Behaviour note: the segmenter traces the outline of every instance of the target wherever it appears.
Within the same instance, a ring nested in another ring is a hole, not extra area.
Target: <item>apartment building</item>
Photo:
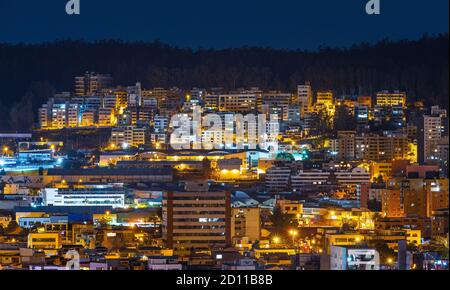
[[[288,121],[288,114],[289,106],[291,103],[292,95],[287,93],[273,92],[262,93],[262,98],[258,108],[260,112],[268,115],[271,114],[277,114],[280,120]]]
[[[444,127],[442,123],[442,117],[435,115],[434,116],[424,115],[421,119],[419,123],[417,134],[418,144],[420,149],[418,153],[419,162],[435,162],[439,160],[439,153],[438,146],[441,141],[443,137],[443,131]]]
[[[406,93],[396,91],[392,93],[387,91],[385,91],[377,93],[376,98],[376,105],[378,106],[385,107],[400,106],[405,107],[406,105],[406,100],[407,98]]]
[[[266,172],[265,177],[265,181],[266,189],[270,192],[277,192],[290,190],[289,189],[290,180],[292,172],[292,169],[288,167],[270,167]]]
[[[77,96],[91,96],[98,92],[99,92],[103,89],[109,88],[112,86],[113,80],[111,76],[106,74],[100,74],[93,72],[87,72],[82,76],[78,76],[74,78],[75,94]]]
[[[310,84],[307,84],[303,85],[298,85],[297,88],[297,100],[294,100],[293,104],[295,104],[300,105],[301,109],[301,115],[303,119],[305,115],[305,114],[311,110],[313,103],[313,94],[312,89]]]
[[[331,142],[331,150],[334,157],[338,160],[351,160],[355,159],[355,149],[356,145],[355,143],[356,131],[339,131],[338,134],[337,139],[333,139]]]
[[[59,206],[80,207],[87,206],[85,207],[98,206],[105,207],[110,206],[114,208],[124,208],[125,204],[125,197],[126,193],[124,189],[110,186],[92,186],[84,188],[45,188],[42,192],[43,201],[45,206]]]
[[[434,211],[447,208],[449,203],[448,179],[444,178],[428,179],[419,178],[411,179],[396,178],[388,180],[388,187],[384,190],[382,190],[382,211],[384,216],[389,217],[403,217],[408,216],[431,217]]]
[[[385,160],[390,161],[400,159],[407,159],[409,151],[409,143],[407,137],[395,137],[375,135],[363,135],[355,137],[355,157],[360,160],[381,161]]]
[[[117,147],[124,148],[128,148],[129,146],[136,147],[140,145],[145,144],[146,140],[146,129],[142,127],[132,126],[121,127],[113,128],[111,134],[110,142]]]
[[[162,228],[163,234],[163,240],[168,248],[179,249],[209,249],[212,247],[225,247],[231,244],[231,209],[230,192],[222,190],[218,190],[210,189],[207,183],[187,182],[183,191],[172,191],[163,193],[163,209],[162,216],[163,224]]]
[[[258,95],[251,93],[241,93],[237,94],[218,95],[218,107],[219,111],[229,112],[242,113],[247,113],[252,111],[256,111],[258,108]]]
[[[251,208],[233,208],[231,216],[231,236],[234,240],[235,238],[240,239],[246,237],[250,243],[254,243],[260,239],[261,226],[260,215],[260,207],[253,207]]]

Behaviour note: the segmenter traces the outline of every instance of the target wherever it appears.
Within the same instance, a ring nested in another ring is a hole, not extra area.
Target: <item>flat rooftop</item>
[[[47,175],[50,176],[70,176],[68,175],[77,176],[131,176],[154,175],[173,175],[173,168],[89,168],[87,169],[49,169]]]

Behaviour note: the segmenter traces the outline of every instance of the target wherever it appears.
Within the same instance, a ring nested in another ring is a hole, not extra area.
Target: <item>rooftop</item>
[[[136,175],[172,175],[173,171],[171,168],[90,168],[86,169],[49,169],[47,176],[70,176],[68,175],[77,176],[118,176],[127,175],[131,176]]]

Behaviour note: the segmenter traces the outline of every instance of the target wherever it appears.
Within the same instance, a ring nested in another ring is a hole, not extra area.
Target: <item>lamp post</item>
[[[292,237],[292,242],[295,247],[295,238],[298,234],[298,231],[294,230],[290,230],[289,233]],[[298,251],[298,243],[297,245],[297,253]]]
[[[387,263],[389,267],[389,270],[392,270],[392,266],[394,261],[392,260],[394,259],[389,257],[387,260]]]
[[[278,237],[274,237],[272,241],[273,241],[274,244],[279,244],[280,242],[280,238]]]

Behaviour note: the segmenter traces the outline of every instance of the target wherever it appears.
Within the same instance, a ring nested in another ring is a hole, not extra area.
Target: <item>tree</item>
[[[383,177],[381,174],[379,175],[375,178],[374,183],[381,184],[383,184],[385,182]]]
[[[334,118],[334,130],[337,131],[348,131],[355,130],[356,128],[355,124],[356,124],[352,115],[348,108],[344,106],[337,106],[336,108],[336,112]]]
[[[380,263],[383,264],[387,263],[388,259],[392,259],[395,260],[396,255],[395,251],[390,248],[389,247],[385,241],[381,240],[376,240],[372,241],[368,241],[369,247],[373,248],[377,250],[380,256]]]
[[[14,103],[11,107],[9,118],[9,123],[12,130],[16,132],[23,131],[29,131],[33,126],[33,118],[34,114],[32,105],[32,101],[34,96],[30,91],[18,102]]]
[[[113,76],[117,84],[130,84],[140,80],[143,86],[149,88],[158,86],[169,87],[175,86],[187,89],[197,86],[208,87],[222,87],[226,90],[242,87],[258,86],[263,89],[271,89],[293,90],[296,85],[309,81],[316,90],[333,89],[336,95],[374,95],[377,91],[398,89],[408,91],[408,97],[413,101],[425,95],[427,104],[442,104],[443,108],[448,108],[449,68],[449,48],[448,33],[411,41],[394,42],[385,40],[375,44],[360,43],[347,49],[329,48],[325,47],[313,52],[298,50],[285,50],[266,48],[247,47],[227,49],[202,49],[196,50],[169,46],[158,41],[150,42],[124,42],[111,40],[94,42],[76,41],[60,41],[42,44],[0,44],[0,85],[2,89],[2,108],[0,112],[0,127],[3,128],[13,104],[28,91],[35,95],[33,106],[34,111],[53,94],[54,88],[58,91],[71,90],[73,86],[73,77],[87,70],[109,73]],[[431,56],[421,58],[416,55]]]
[[[11,234],[15,234],[20,233],[21,229],[20,227],[15,220],[11,220],[6,228],[6,233]]]
[[[290,216],[287,214],[283,213],[281,206],[277,205],[275,207],[271,216],[272,228],[272,235],[275,236],[280,236],[284,237],[288,235],[287,234],[290,224]]]

